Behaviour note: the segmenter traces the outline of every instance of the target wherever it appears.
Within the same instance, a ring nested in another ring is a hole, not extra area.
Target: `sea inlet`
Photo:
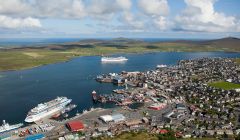
[[[94,104],[91,97],[91,93],[94,89],[98,94],[112,94],[112,90],[120,87],[110,84],[102,84],[95,81],[96,76],[100,74],[115,73],[123,71],[145,71],[153,69],[159,64],[174,65],[180,60],[185,59],[192,59],[206,57],[222,57],[235,58],[240,57],[240,53],[210,52],[161,52],[157,53],[133,54],[119,54],[115,56],[123,56],[128,58],[129,60],[124,63],[109,63],[105,64],[100,62],[101,56],[90,56],[75,58],[68,62],[57,63],[25,70],[2,72],[0,72],[0,120],[6,120],[7,122],[14,123],[23,122],[27,114],[27,112],[38,104],[44,102],[51,100],[59,96],[65,96],[74,100],[71,102],[78,105],[78,106],[74,113],[83,111],[92,107],[113,107],[113,105],[108,105]]]

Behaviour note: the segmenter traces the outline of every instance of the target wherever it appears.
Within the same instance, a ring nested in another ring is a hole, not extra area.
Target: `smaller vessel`
[[[125,92],[125,90],[123,89],[116,89],[112,91],[118,94],[124,94]]]
[[[75,104],[72,104],[68,105],[65,109],[64,108],[65,112],[69,112],[78,106]]]
[[[129,60],[125,57],[119,56],[121,57],[102,57],[101,60],[103,62],[121,62]]]
[[[97,100],[97,95],[96,91],[92,91],[92,98],[95,103]]]
[[[88,112],[87,110],[83,110],[82,114],[84,114]]]
[[[1,133],[12,130],[19,128],[24,125],[22,124],[24,123],[14,124],[16,125],[11,125],[5,122],[7,121],[3,120],[3,123],[1,127],[0,125],[0,133]]]
[[[106,99],[103,95],[100,95],[98,99],[99,102],[102,103],[106,103],[107,100]]]
[[[80,115],[80,113],[78,111],[77,109],[76,116]]]
[[[167,65],[161,64],[162,65],[158,65],[155,67],[159,68],[163,68],[167,67]]]

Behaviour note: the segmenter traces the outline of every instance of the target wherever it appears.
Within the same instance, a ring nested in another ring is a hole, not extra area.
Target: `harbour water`
[[[22,122],[25,118],[28,111],[39,103],[48,101],[53,99],[57,96],[65,96],[74,100],[71,102],[78,105],[77,110],[80,112],[91,107],[102,106],[99,104],[94,104],[91,97],[91,93],[94,89],[98,94],[108,94],[112,92],[112,90],[118,88],[116,85],[108,84],[102,84],[95,81],[94,79],[97,75],[105,73],[127,71],[144,71],[154,69],[159,64],[173,65],[177,63],[178,60],[199,58],[206,57],[229,57],[233,58],[240,57],[240,53],[209,52],[199,52],[195,53],[191,52],[161,52],[157,53],[135,54],[122,54],[120,55],[130,59],[124,63],[100,63],[101,56],[92,56],[76,58],[68,62],[53,64],[26,70],[3,72],[0,73],[0,120],[4,119],[11,123],[15,123]],[[113,107],[110,105],[106,105],[102,107]]]

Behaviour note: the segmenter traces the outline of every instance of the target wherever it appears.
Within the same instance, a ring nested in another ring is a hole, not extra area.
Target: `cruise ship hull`
[[[122,59],[110,60],[104,60],[103,58],[102,62],[121,62],[129,60],[127,59]]]
[[[25,122],[29,123],[36,122],[44,118],[50,117],[56,113],[64,109],[64,108],[73,100],[69,99],[67,101],[56,107],[50,110],[47,110],[35,115],[30,115],[26,117]]]
[[[8,128],[0,129],[0,133],[8,132],[12,130],[14,130],[19,128],[24,125],[22,124],[18,124],[10,126]]]
[[[129,60],[127,58],[123,57],[115,57],[117,58],[111,57],[104,57],[100,59],[102,60],[100,61],[105,62],[123,62]]]

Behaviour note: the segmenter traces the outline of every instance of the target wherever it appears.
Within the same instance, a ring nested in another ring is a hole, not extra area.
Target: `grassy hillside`
[[[102,55],[117,53],[136,53],[164,51],[170,52],[173,51],[177,52],[181,52],[212,51],[219,51],[240,52],[239,46],[240,40],[235,38],[227,38],[218,40],[206,41],[183,41],[161,42],[154,42],[152,43],[139,40],[120,38],[111,40],[99,40],[93,39],[83,40],[79,42],[75,42],[62,44],[58,44],[36,47],[27,47],[4,49],[0,49],[0,71],[25,69],[58,62],[62,62],[70,60],[72,58],[79,56]]]

